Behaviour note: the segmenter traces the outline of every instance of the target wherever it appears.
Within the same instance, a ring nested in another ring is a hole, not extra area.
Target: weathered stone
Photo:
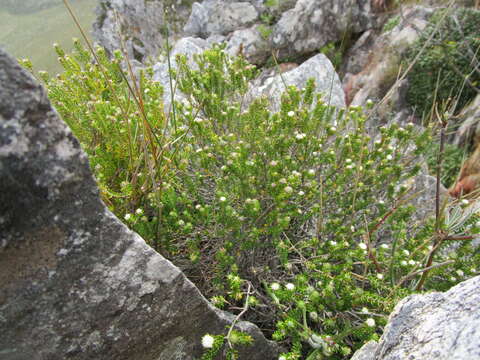
[[[322,94],[322,99],[325,103],[339,107],[345,107],[344,93],[338,75],[327,57],[322,54],[318,54],[311,58],[292,70],[258,81],[253,82],[246,96],[248,100],[247,103],[256,98],[263,96],[269,98],[271,105],[272,111],[278,111],[280,107],[281,96],[285,89],[285,85],[289,86],[293,85],[300,89],[304,87],[309,79],[314,79],[316,86],[316,91]]]
[[[251,28],[234,31],[227,43],[226,50],[230,55],[235,56],[241,53],[250,63],[260,65],[264,64],[271,52],[268,41],[262,36],[258,29],[258,25]]]
[[[188,35],[205,38],[215,34],[225,35],[238,29],[249,26],[257,19],[259,15],[255,7],[248,2],[236,2],[213,0],[206,0],[201,3],[194,3],[192,6],[192,11],[184,30]]]
[[[201,53],[210,47],[210,46],[206,40],[199,38],[185,37],[176,42],[170,54],[170,65],[171,69],[176,70],[177,68],[176,55],[185,55],[187,59],[187,64],[191,67],[196,68],[197,65],[193,59],[193,55]],[[164,89],[163,101],[165,109],[169,111],[172,101],[172,94],[170,86],[170,81],[172,81],[172,86],[175,90],[176,84],[175,78],[170,79],[170,73],[167,59],[163,58],[161,62],[156,63],[153,67],[154,72],[153,79],[161,83]],[[181,102],[186,96],[177,89],[176,88],[174,99]]]
[[[164,29],[167,25],[172,39],[181,36],[183,27],[190,13],[192,0],[151,0],[147,1],[141,0],[100,0],[96,10],[97,18],[93,26],[93,37],[110,53],[123,48],[120,35],[124,38],[124,45],[130,57],[143,62],[149,57],[156,58],[165,46]]]
[[[402,18],[399,24],[386,33],[373,40],[371,35],[367,37],[361,37],[346,57],[348,62],[344,66],[345,71],[352,71],[357,73],[347,73],[344,79],[344,87],[348,104],[364,106],[367,100],[380,101],[389,91],[401,74],[399,74],[401,59],[406,49],[417,40],[422,30],[427,26],[429,17],[433,14],[433,9],[417,6],[402,9]],[[404,110],[406,106],[405,96],[407,83],[397,83],[389,99],[378,110],[382,118]],[[357,60],[364,67],[360,70],[355,64]]]
[[[461,283],[444,293],[430,293],[423,295],[412,295],[402,300],[395,308],[390,317],[384,333],[378,343],[370,342],[365,345],[355,354],[352,360],[399,360],[404,359],[427,360],[455,360],[480,359],[480,275]]]
[[[311,53],[318,50],[329,42],[341,40],[346,32],[360,33],[373,27],[375,18],[372,13],[370,6],[370,1],[365,1],[347,0],[343,1],[331,0],[298,0],[294,8],[284,12],[280,19],[273,29],[272,40],[273,47],[279,50],[279,57],[284,58]]]
[[[126,228],[102,203],[85,154],[80,148],[78,142],[51,106],[42,87],[10,57],[0,50],[0,289],[0,356],[2,360],[25,359],[172,360],[197,358],[202,354],[201,335],[225,333],[234,316],[213,308],[180,270],[149,247],[140,236]],[[241,322],[238,327],[252,335],[255,341],[254,346],[241,349],[241,359],[273,359],[277,357],[275,348],[254,325]]]
[[[467,147],[472,144],[480,144],[480,95],[477,95],[475,99],[467,106],[465,107],[457,117],[460,119],[461,124],[457,131],[453,142],[458,146]]]

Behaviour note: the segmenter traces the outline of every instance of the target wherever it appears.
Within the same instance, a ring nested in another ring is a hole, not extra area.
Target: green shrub
[[[442,174],[441,179],[442,183],[445,187],[450,188],[455,182],[460,172],[461,166],[463,163],[466,156],[465,150],[451,144],[445,144],[445,150],[443,155],[443,159],[441,173]],[[438,156],[438,147],[430,147],[426,152],[426,158],[429,169],[431,174],[436,174],[436,167]]]
[[[182,267],[187,274],[216,305],[232,311],[248,308],[245,318],[254,321],[289,350],[281,356],[286,359],[346,359],[366,341],[378,338],[390,312],[397,301],[417,288],[443,289],[476,272],[472,265],[480,260],[480,255],[472,251],[468,240],[455,237],[477,230],[472,214],[477,207],[455,204],[440,223],[441,233],[432,220],[421,226],[411,220],[414,209],[408,202],[413,177],[421,169],[416,160],[430,144],[430,131],[419,132],[412,125],[380,127],[378,134],[367,134],[364,115],[361,108],[337,109],[324,103],[312,80],[301,90],[291,87],[283,94],[280,111],[270,111],[268,99],[259,98],[246,106],[248,83],[257,71],[242,58],[231,59],[217,46],[196,57],[198,68],[189,67],[184,57],[177,57],[178,70],[173,73],[186,100],[176,103],[176,116],[165,117],[160,100],[162,93],[160,86],[149,79],[148,72],[129,85],[119,66],[122,60],[118,53],[111,63],[100,50],[101,67],[91,64],[92,58],[78,44],[76,55],[66,56],[57,48],[66,73],[53,80],[44,75],[51,100],[79,138],[90,159],[105,200],[112,210],[157,249]],[[227,337],[217,335],[212,337],[204,357],[213,358]],[[454,236],[458,245],[458,251],[441,253],[436,248]],[[422,270],[434,258],[436,262],[428,277]]]
[[[384,25],[382,29],[382,33],[385,33],[390,31],[394,28],[399,24],[401,19],[400,15],[396,15],[396,16],[391,17]]]
[[[425,51],[416,62],[408,76],[410,86],[407,93],[407,99],[410,105],[414,107],[419,114],[427,114],[431,111],[434,101],[442,104],[450,98],[454,98],[458,101],[455,111],[459,110],[469,102],[478,92],[480,85],[480,70],[474,70],[473,64],[478,63],[480,42],[480,11],[472,9],[466,9],[460,8],[447,16],[434,36],[432,42],[426,47]],[[422,32],[419,39],[406,54],[405,61],[407,65],[412,61],[435,29],[445,10],[437,10],[426,29]]]

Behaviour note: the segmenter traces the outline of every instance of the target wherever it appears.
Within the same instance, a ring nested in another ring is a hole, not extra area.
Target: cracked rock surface
[[[187,360],[201,357],[201,335],[226,333],[226,327],[232,323],[233,315],[214,309],[180,270],[149,247],[140,236],[126,228],[102,203],[85,154],[67,126],[51,106],[43,88],[9,56],[0,49],[0,335],[0,359],[5,360],[44,359]],[[254,345],[240,350],[241,359],[275,359],[278,355],[275,346],[265,339],[257,327],[250,323],[240,322],[238,328],[247,332],[254,338]]]
[[[480,275],[460,283],[445,293],[430,293],[422,295],[412,295],[402,300],[396,307],[390,317],[384,333],[379,342],[369,342],[356,352],[351,360],[401,360],[405,359],[426,360],[455,360],[480,359]]]

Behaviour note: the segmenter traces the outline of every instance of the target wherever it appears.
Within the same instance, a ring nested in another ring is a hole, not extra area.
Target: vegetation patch
[[[446,10],[439,10],[433,15],[430,23],[422,33],[419,39],[407,52],[405,60],[407,66],[411,63],[430,37],[434,33],[432,40],[414,65],[408,76],[410,86],[407,93],[407,99],[410,105],[415,108],[419,115],[430,113],[435,102],[446,103],[451,97],[456,99],[455,111],[459,111],[463,107],[477,95],[480,87],[480,72],[478,68],[480,45],[480,10],[460,8],[447,15],[441,25],[439,22]]]
[[[151,69],[142,73],[135,79],[120,67],[124,60],[118,51],[110,61],[102,49],[96,49],[96,59],[76,41],[74,54],[68,55],[57,47],[57,53],[65,72],[57,77],[42,73],[51,100],[80,141],[89,158],[105,202],[114,213],[145,238],[149,244],[182,268],[214,304],[256,323],[270,336],[288,350],[279,359],[347,359],[365,342],[378,339],[389,314],[398,300],[415,291],[443,290],[476,273],[480,256],[470,245],[470,233],[478,232],[477,215],[478,206],[465,201],[449,204],[444,216],[421,223],[412,220],[416,209],[410,203],[414,178],[420,171],[418,159],[431,144],[431,130],[420,132],[411,124],[401,127],[396,124],[381,127],[378,133],[369,133],[365,127],[366,117],[361,108],[337,109],[326,104],[327,94],[317,94],[312,80],[302,89],[288,87],[283,95],[280,110],[272,113],[268,99],[260,97],[247,106],[248,83],[258,71],[241,57],[230,58],[217,46],[196,57],[197,67],[188,66],[185,57],[177,57],[178,69],[172,73],[178,88],[186,97],[167,115],[162,107],[162,87],[151,79]],[[206,359],[213,358],[224,342],[246,344],[251,340],[231,331],[230,334],[201,334]],[[438,251],[454,241],[457,247],[454,252]]]

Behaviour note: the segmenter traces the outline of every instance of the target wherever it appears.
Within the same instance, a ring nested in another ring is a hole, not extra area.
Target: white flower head
[[[226,197],[222,196],[219,198],[220,202],[225,202],[226,201]]]
[[[280,284],[279,284],[275,282],[270,285],[270,286],[273,291],[276,291],[280,289]]]
[[[315,175],[315,170],[313,169],[309,169],[308,172],[309,175]]]
[[[290,117],[292,117],[296,114],[295,113],[294,111],[290,111],[286,114]]]
[[[369,310],[365,307],[364,306],[361,310],[362,313],[367,314],[369,313]]]
[[[366,250],[367,249],[367,245],[364,243],[359,243],[359,245],[358,245],[362,250]]]
[[[459,269],[458,271],[457,269],[456,273],[459,275],[457,276],[463,277],[464,276],[464,272],[463,271]]]
[[[376,326],[375,325],[375,320],[372,318],[368,318],[365,322],[367,326],[372,327]]]
[[[128,221],[129,220],[131,219],[132,215],[133,214],[127,213],[124,217],[124,219]]]
[[[208,334],[207,334],[203,336],[201,341],[204,348],[212,348],[215,340],[213,336]]]
[[[143,214],[143,210],[141,208],[137,208],[139,209],[136,209],[135,213],[138,215],[142,215]]]
[[[293,188],[289,186],[286,186],[284,189],[285,192],[287,193],[291,193],[293,192]]]
[[[377,274],[377,278],[381,280],[384,278],[383,274]]]
[[[286,289],[291,291],[294,290],[295,286],[293,283],[288,283],[285,285]]]
[[[388,249],[389,247],[389,245],[385,243],[383,244],[382,244],[379,246],[383,249]]]
[[[417,263],[413,260],[409,260],[408,263],[408,264],[412,265],[412,266],[416,264]]]

